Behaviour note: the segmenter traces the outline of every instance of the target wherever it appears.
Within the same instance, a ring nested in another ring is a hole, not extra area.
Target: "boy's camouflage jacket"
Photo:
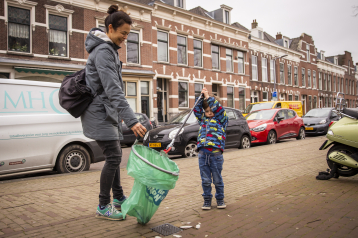
[[[194,113],[198,122],[200,126],[199,133],[197,139],[197,145],[198,149],[201,147],[209,147],[215,149],[220,149],[223,151],[225,146],[226,130],[228,119],[225,109],[222,106],[214,97],[209,97],[207,100],[209,106],[214,114],[214,117],[210,118],[206,118],[203,106],[203,99],[199,101],[197,105],[194,109]]]

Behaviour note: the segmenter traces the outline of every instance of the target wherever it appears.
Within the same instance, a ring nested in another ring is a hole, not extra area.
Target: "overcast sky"
[[[353,6],[358,6],[358,0],[303,0],[299,1],[285,0],[223,0],[219,1],[209,0],[186,0],[187,9],[189,10],[197,6],[201,6],[208,11],[212,11],[220,8],[221,3],[227,5],[233,8],[231,16],[231,22],[238,22],[250,30],[253,19],[256,19],[259,27],[262,27],[264,31],[275,37],[277,32],[281,32],[285,36],[292,38],[299,37],[303,32],[312,36],[316,47],[318,51],[324,50],[326,56],[342,54],[346,51],[351,52],[355,63],[358,63],[358,17],[353,17],[354,11]]]

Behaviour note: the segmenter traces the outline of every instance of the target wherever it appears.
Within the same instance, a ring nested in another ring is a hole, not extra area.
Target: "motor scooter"
[[[358,109],[350,109],[346,108],[346,103],[344,97],[344,93],[337,93],[335,109],[333,109],[341,118],[340,120],[332,122],[328,129],[328,131],[326,135],[327,139],[318,150],[324,150],[332,146],[329,150],[326,157],[327,163],[329,167],[326,172],[320,172],[316,179],[323,180],[327,180],[331,178],[338,178],[339,176],[348,177],[356,175],[358,172]]]

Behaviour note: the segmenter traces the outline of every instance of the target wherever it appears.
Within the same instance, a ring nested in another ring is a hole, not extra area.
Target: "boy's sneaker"
[[[226,208],[226,206],[224,202],[224,200],[217,200],[217,208],[222,209]]]
[[[209,199],[204,199],[204,203],[202,207],[202,210],[210,210],[211,208],[211,198]]]
[[[96,216],[98,218],[106,219],[111,220],[123,220],[123,214],[116,210],[112,204],[107,204],[107,206],[105,208],[101,209],[100,206],[97,207]]]
[[[127,198],[124,194],[121,199],[113,199],[113,204],[115,208],[120,209],[121,209],[121,206]]]

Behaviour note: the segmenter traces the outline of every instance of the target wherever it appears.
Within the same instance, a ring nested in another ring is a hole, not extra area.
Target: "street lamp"
[[[273,58],[274,62],[274,92],[276,93],[276,97],[277,99],[276,84],[276,59],[278,59],[288,56],[286,53],[285,55],[279,56]]]

